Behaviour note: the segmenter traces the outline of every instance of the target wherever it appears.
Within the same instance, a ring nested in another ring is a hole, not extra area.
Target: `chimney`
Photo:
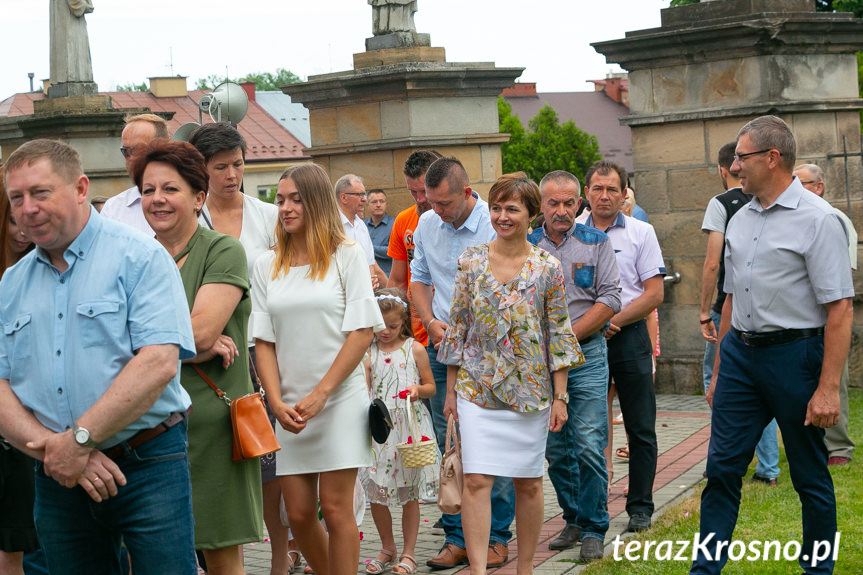
[[[188,96],[187,83],[186,84],[187,77],[183,76],[173,76],[171,77],[152,77],[148,78],[150,85],[150,93],[157,98],[168,97],[183,97]]]
[[[246,93],[248,97],[249,101],[255,101],[255,96],[256,86],[255,82],[251,81],[247,81],[245,82],[241,82],[240,85]]]
[[[43,94],[47,96],[48,90],[48,89],[51,85],[50,79],[42,79],[42,90]]]

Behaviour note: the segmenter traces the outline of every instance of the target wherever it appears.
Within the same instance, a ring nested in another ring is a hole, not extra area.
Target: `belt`
[[[580,345],[585,345],[589,343],[598,337],[604,337],[604,329],[600,329],[592,334],[586,338],[578,341]]]
[[[103,453],[111,459],[116,460],[120,458],[130,451],[134,450],[162,434],[184,420],[187,412],[173,412],[170,416],[152,428],[142,430],[137,433],[127,440],[104,450]]]
[[[824,327],[803,329],[792,329],[764,332],[760,332],[742,331],[732,327],[731,330],[742,340],[744,344],[750,347],[763,347],[791,342],[822,335],[824,334]]]

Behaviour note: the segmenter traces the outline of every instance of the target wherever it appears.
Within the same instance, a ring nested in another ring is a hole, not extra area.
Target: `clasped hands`
[[[270,407],[283,429],[296,434],[300,433],[306,426],[308,421],[320,413],[326,403],[327,399],[322,392],[315,390],[303,398],[293,406],[288,405],[279,399],[275,401],[270,400],[268,395],[270,403]]]
[[[43,452],[44,473],[65,487],[70,488],[80,485],[91,498],[98,503],[116,495],[120,486],[126,485],[126,478],[116,463],[98,449],[83,447],[75,442],[70,429],[60,433],[55,433],[27,443],[26,447],[31,450]]]

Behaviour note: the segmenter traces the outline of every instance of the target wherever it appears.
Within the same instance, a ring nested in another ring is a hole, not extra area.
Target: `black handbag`
[[[375,442],[381,445],[385,443],[393,427],[393,423],[388,409],[384,402],[380,399],[373,399],[369,408],[369,423],[371,435]]]

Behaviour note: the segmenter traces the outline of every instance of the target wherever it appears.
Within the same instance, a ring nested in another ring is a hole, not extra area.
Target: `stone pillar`
[[[790,126],[798,142],[798,163],[816,163],[825,169],[828,190],[824,197],[841,209],[846,209],[846,158],[839,155],[847,144],[847,166],[851,216],[858,230],[863,228],[863,182],[861,166],[860,100],[855,52],[863,48],[863,21],[843,13],[815,13],[812,0],[726,0],[664,9],[660,28],[627,32],[624,39],[592,44],[596,50],[629,72],[630,114],[621,121],[632,129],[633,161],[638,198],[656,229],[669,273],[680,273],[681,283],[666,286],[666,299],[660,310],[661,356],[658,363],[656,384],[663,391],[693,392],[701,388],[701,367],[704,344],[698,325],[701,273],[707,238],[699,229],[708,200],[723,190],[715,167],[718,148],[735,139],[738,131],[749,119],[766,114],[780,115]],[[863,365],[863,349],[853,352],[852,365]],[[851,376],[860,385],[860,368]],[[861,282],[855,273],[859,294]]]
[[[451,63],[446,61],[444,49],[430,46],[427,34],[407,33],[377,35],[367,41],[367,51],[354,55],[354,70],[312,76],[305,82],[281,87],[296,102],[302,102],[309,110],[312,146],[303,151],[326,169],[333,181],[348,172],[363,177],[367,189],[380,188],[388,192],[391,214],[408,206],[414,201],[405,188],[402,172],[404,162],[415,149],[434,148],[446,155],[454,155],[463,162],[474,186],[483,194],[501,173],[500,144],[508,140],[508,135],[499,133],[497,97],[503,89],[512,85],[524,68],[498,68],[492,63]]]

